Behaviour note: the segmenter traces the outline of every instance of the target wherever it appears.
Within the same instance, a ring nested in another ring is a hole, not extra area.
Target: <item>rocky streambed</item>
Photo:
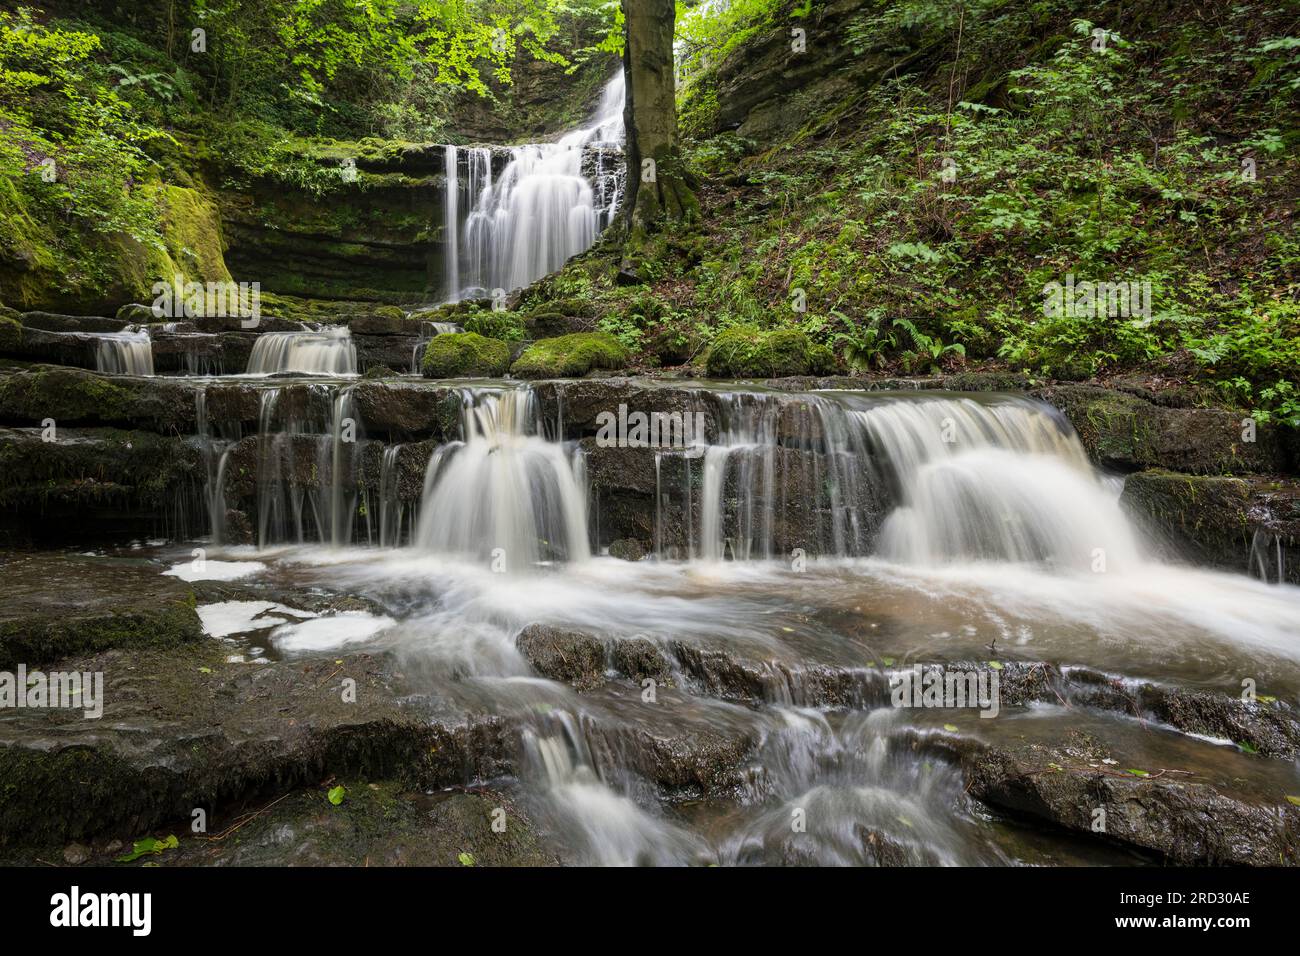
[[[100,717],[71,706],[0,708],[0,841],[10,862],[105,863],[145,836],[179,838],[150,861],[163,865],[279,863],[1042,864],[1144,863],[1294,865],[1300,845],[1300,593],[1297,589],[1295,448],[1266,428],[1244,441],[1240,416],[1127,391],[964,378],[879,382],[828,380],[735,385],[614,378],[537,383],[527,396],[537,433],[515,437],[484,383],[354,380],[108,377],[72,368],[22,367],[0,376],[4,602],[0,609],[0,669],[103,675]],[[901,520],[935,473],[902,471],[888,443],[937,407],[992,446],[955,461],[981,482],[1023,432],[1104,472],[1086,491],[1027,451],[980,488],[990,497],[1008,482],[1051,505],[1024,520],[1025,541],[972,522],[974,538]],[[701,449],[628,447],[600,440],[601,415],[623,406],[648,413],[703,415]],[[895,687],[937,668],[996,691],[997,707],[897,705]],[[970,560],[970,540],[1044,551],[1042,561]],[[928,536],[957,550],[954,560],[919,562],[889,549]],[[489,520],[530,504],[524,543]],[[463,454],[464,485],[452,495],[435,459]],[[480,448],[466,425],[492,411],[494,444]],[[494,567],[497,539],[536,560]],[[569,491],[577,488],[584,525],[572,532]],[[508,496],[494,488],[503,473],[521,477]],[[446,535],[463,518],[466,538]]]

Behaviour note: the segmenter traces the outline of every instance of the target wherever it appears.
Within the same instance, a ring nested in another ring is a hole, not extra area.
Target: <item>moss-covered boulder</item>
[[[802,331],[792,328],[762,329],[755,325],[741,324],[724,329],[716,335],[708,353],[706,363],[709,376],[726,378],[779,377],[815,374],[828,371],[833,360],[828,349],[813,345]]]
[[[629,350],[610,334],[598,332],[583,332],[537,341],[526,349],[511,368],[512,374],[524,378],[580,377],[595,369],[617,370],[625,367],[630,357]]]
[[[525,336],[524,319],[518,313],[504,312],[486,312],[473,315],[464,321],[464,327],[467,332],[476,333],[485,337],[507,342],[521,341]]]
[[[0,354],[5,354],[15,352],[21,344],[22,338],[22,325],[14,319],[0,314]]]
[[[441,334],[432,339],[426,349],[421,366],[422,375],[427,378],[495,377],[504,375],[510,364],[510,349],[507,343],[472,332]]]

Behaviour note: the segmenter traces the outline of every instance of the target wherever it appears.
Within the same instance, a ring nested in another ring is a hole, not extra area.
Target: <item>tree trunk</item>
[[[624,66],[626,85],[625,125],[626,129],[627,189],[625,204],[625,264],[634,257],[648,235],[666,223],[693,219],[699,210],[690,179],[680,156],[676,116],[673,41],[675,18],[675,0],[622,0],[626,31]]]

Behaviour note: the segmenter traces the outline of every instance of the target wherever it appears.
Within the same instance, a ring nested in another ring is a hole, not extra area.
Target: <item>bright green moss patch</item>
[[[776,377],[815,374],[825,371],[834,359],[826,348],[812,345],[801,330],[789,328],[765,330],[747,323],[724,329],[715,337],[707,358],[707,366],[710,376],[727,378],[742,377]]]
[[[601,332],[576,333],[538,341],[529,346],[511,368],[512,374],[525,378],[579,377],[595,369],[615,370],[625,368],[630,356],[629,350],[610,334]]]
[[[521,316],[516,313],[504,312],[486,312],[472,316],[464,321],[465,331],[479,334],[486,337],[508,342],[522,340],[525,336],[524,322]]]
[[[483,336],[474,332],[441,334],[429,342],[420,368],[425,378],[496,377],[504,375],[510,363],[510,348],[505,342]]]

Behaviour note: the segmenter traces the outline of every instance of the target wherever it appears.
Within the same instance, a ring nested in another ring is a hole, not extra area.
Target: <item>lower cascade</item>
[[[345,327],[318,331],[270,332],[259,335],[255,341],[248,363],[247,374],[264,375],[291,373],[329,375],[352,375],[357,373],[357,355],[349,330]]]

